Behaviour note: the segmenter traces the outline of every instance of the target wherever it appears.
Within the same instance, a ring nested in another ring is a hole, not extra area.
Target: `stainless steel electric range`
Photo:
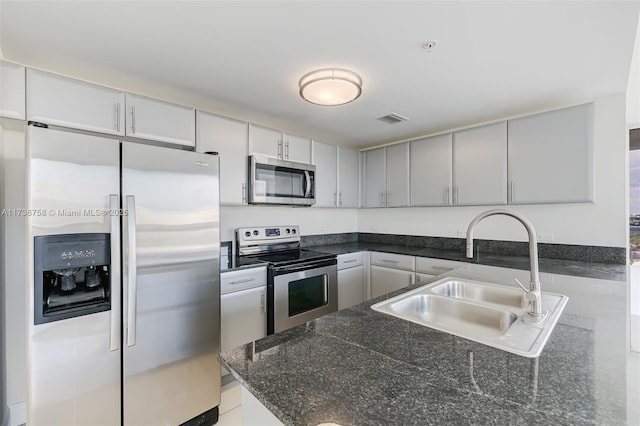
[[[277,226],[242,228],[236,230],[237,256],[268,262],[267,307],[267,334],[273,334],[338,310],[337,277],[337,261],[335,255],[300,248],[300,234],[298,225],[291,226]]]

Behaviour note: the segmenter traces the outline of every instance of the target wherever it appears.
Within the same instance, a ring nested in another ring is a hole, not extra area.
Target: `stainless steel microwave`
[[[315,204],[315,165],[283,160],[259,155],[250,155],[249,160],[249,204],[266,204],[308,206]]]

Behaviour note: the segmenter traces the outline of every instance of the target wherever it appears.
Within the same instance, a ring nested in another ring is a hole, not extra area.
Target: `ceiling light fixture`
[[[311,103],[326,106],[333,106],[342,105],[353,101],[361,95],[362,91],[362,79],[355,73],[348,70],[336,68],[328,68],[314,71],[304,75],[299,82],[299,92],[301,97],[305,100]]]

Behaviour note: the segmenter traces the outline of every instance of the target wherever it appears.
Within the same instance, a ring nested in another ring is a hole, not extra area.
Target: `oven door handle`
[[[301,264],[299,263],[292,265],[287,265],[278,267],[276,266],[272,266],[272,271],[278,275],[282,275],[286,273],[290,273],[308,270],[328,266],[337,265],[337,261],[336,258],[326,259],[318,260],[307,262]]]

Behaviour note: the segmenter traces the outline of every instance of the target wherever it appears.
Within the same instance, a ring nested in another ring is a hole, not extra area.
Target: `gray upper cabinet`
[[[507,203],[507,123],[506,121],[468,129],[453,133],[453,205],[495,205]]]
[[[316,192],[315,194],[316,202],[314,206],[319,207],[333,207],[337,206],[337,146],[312,140],[312,164],[316,165],[315,186]]]
[[[309,138],[291,135],[284,133],[283,138],[284,143],[283,150],[283,159],[291,161],[306,163],[311,163],[311,139]]]
[[[594,202],[594,183],[593,124],[594,104],[590,103],[511,120],[508,124],[509,137],[508,141],[509,157],[509,204]]]
[[[83,130],[123,136],[125,132],[125,92],[120,90],[107,87],[35,69],[27,69],[26,76],[26,92],[27,120],[31,121]]]
[[[416,140],[410,142],[410,186],[411,190],[410,199],[412,206],[449,206],[451,202],[452,180],[452,133]]]
[[[378,148],[370,150],[364,152],[365,178],[365,182],[363,206],[368,208],[373,207],[386,207],[385,197],[386,189],[386,161],[385,148]]]
[[[25,67],[20,65],[4,61],[0,61],[0,116],[3,117],[21,120],[25,120],[26,109],[25,104]]]
[[[248,152],[248,123],[200,111],[196,111],[197,126],[196,133],[196,148],[198,152],[218,152],[220,159],[220,203],[234,205],[247,204]]]
[[[359,153],[354,150],[347,149],[343,147],[338,147],[338,207],[355,208],[359,207]]]
[[[249,124],[249,154],[259,154],[277,158],[284,160],[306,163],[311,163],[311,139],[303,137],[286,134],[281,131],[260,126],[253,124]]]
[[[127,136],[187,146],[195,148],[195,109],[190,107],[175,104],[148,97],[130,93],[126,93],[127,120],[126,132]]]
[[[409,143],[401,143],[386,147],[386,207],[403,207],[409,205],[409,189],[410,185],[409,172]]]
[[[400,207],[409,205],[409,143],[401,143],[371,150],[365,152],[365,188],[364,207]]]

